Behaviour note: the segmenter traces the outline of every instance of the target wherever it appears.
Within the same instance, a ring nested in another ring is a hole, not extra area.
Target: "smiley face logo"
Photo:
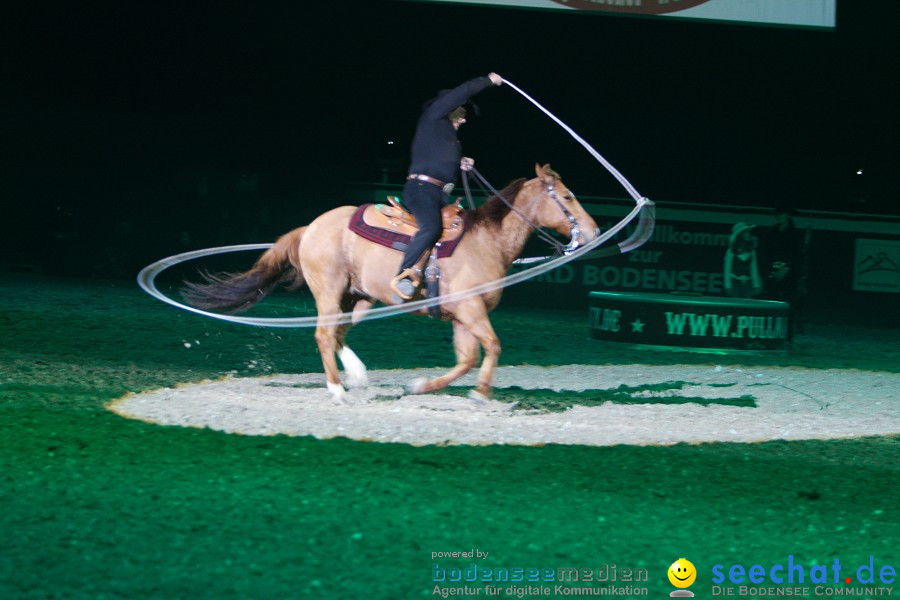
[[[684,558],[680,558],[668,568],[668,577],[673,586],[680,588],[686,588],[693,584],[696,578],[696,570],[693,564]]]

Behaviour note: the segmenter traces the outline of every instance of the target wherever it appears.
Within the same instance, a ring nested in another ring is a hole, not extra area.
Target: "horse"
[[[186,282],[181,292],[186,301],[200,308],[241,312],[263,299],[280,282],[292,290],[306,284],[314,296],[318,316],[315,338],[321,356],[328,389],[336,403],[349,403],[336,360],[336,354],[344,367],[348,388],[363,387],[369,383],[365,365],[346,343],[348,330],[365,317],[366,312],[377,302],[390,305],[401,302],[388,287],[402,259],[402,252],[374,243],[352,232],[347,226],[357,207],[343,206],[324,213],[308,224],[279,237],[248,271],[242,273],[206,274],[204,283]],[[436,260],[441,272],[439,283],[442,297],[503,278],[537,226],[571,237],[570,247],[586,244],[600,235],[596,224],[550,166],[535,164],[536,178],[516,180],[473,212],[464,234],[452,255]],[[491,397],[493,376],[502,347],[487,315],[499,303],[503,287],[482,293],[457,296],[441,305],[441,319],[452,321],[456,365],[449,371],[434,379],[418,378],[406,384],[407,393],[422,394],[442,389],[472,370],[482,349],[484,354],[475,389],[468,395],[479,402]],[[348,323],[334,318],[342,313],[353,314]],[[423,307],[417,314],[428,314]]]

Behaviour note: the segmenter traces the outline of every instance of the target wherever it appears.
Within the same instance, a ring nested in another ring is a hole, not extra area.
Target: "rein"
[[[492,194],[498,198],[508,207],[526,222],[536,233],[536,235],[545,241],[556,249],[556,255],[563,254],[568,246],[565,247],[535,224],[487,181],[485,177],[473,167],[472,171],[481,183]],[[574,225],[575,219],[568,210],[564,208],[557,198],[552,186],[548,186],[547,192],[557,203],[566,215],[569,220],[573,225],[572,231],[577,234],[577,226]],[[470,195],[467,181],[466,172],[463,171],[464,186],[470,206],[475,206]],[[577,239],[574,243],[577,245]]]

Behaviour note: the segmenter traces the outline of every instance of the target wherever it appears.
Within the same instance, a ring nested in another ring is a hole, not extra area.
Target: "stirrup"
[[[398,297],[404,300],[410,300],[415,294],[418,287],[418,282],[413,279],[413,269],[410,268],[403,271],[392,279],[390,283],[390,288]]]

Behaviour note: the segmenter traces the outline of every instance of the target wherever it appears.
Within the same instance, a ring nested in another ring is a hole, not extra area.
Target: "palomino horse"
[[[279,283],[287,283],[294,290],[305,282],[315,298],[319,320],[315,333],[327,380],[327,387],[337,402],[347,402],[346,392],[339,377],[336,354],[346,370],[348,387],[367,385],[366,366],[344,342],[348,331],[378,301],[389,305],[398,302],[388,286],[401,261],[401,253],[363,238],[347,228],[356,207],[342,206],[321,215],[306,227],[301,227],[280,237],[272,248],[266,251],[249,271],[240,274],[208,275],[205,284],[188,283],[182,292],[187,301],[200,308],[240,312],[258,302]],[[514,211],[497,195],[476,210],[465,234],[452,255],[439,259],[441,296],[468,289],[503,278],[533,232],[532,224],[578,238],[571,241],[586,244],[600,235],[594,221],[549,166],[535,165],[536,179],[514,181],[500,194],[514,206]],[[448,373],[433,379],[417,379],[407,385],[408,392],[421,393],[440,390],[468,372],[475,364],[481,347],[485,351],[476,386],[471,395],[478,400],[489,397],[501,347],[487,314],[499,303],[503,288],[453,300],[441,306],[443,318],[452,320],[457,363]],[[352,323],[332,324],[326,318],[353,311]]]

